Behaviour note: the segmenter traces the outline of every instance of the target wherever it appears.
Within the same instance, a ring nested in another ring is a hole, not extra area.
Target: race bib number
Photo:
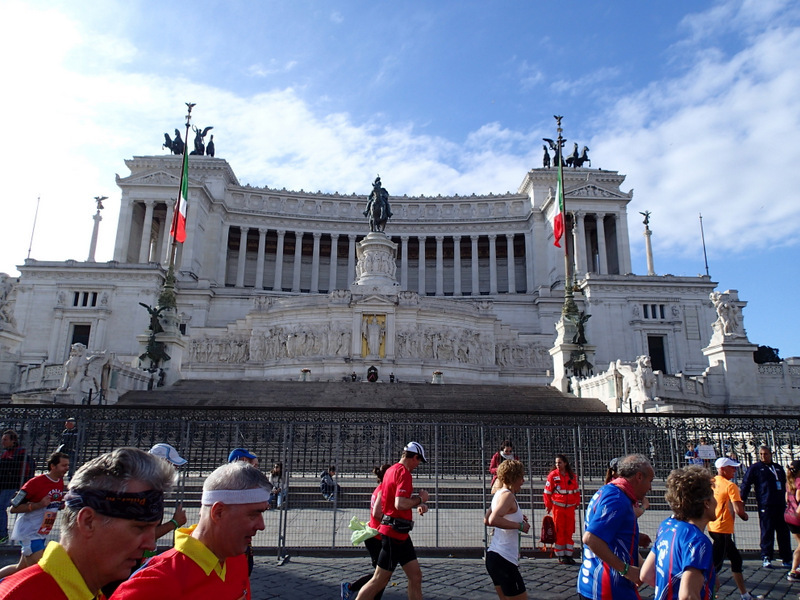
[[[48,535],[51,531],[55,523],[59,507],[59,502],[54,502],[49,505],[45,511],[41,525],[37,533],[41,535]]]

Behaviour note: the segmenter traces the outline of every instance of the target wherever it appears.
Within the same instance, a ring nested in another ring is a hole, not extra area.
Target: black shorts
[[[500,588],[503,594],[509,597],[518,596],[526,591],[525,585],[518,567],[495,552],[489,551],[486,555],[486,567],[494,585]]]
[[[382,537],[386,537],[378,535],[378,536],[366,539],[364,542],[365,546],[369,553],[371,558],[372,565],[373,567],[377,566],[379,557],[382,547]]]
[[[800,534],[800,526],[791,524],[787,522],[787,526],[789,530],[792,534]]]
[[[381,548],[378,558],[377,566],[385,570],[393,572],[399,563],[401,567],[410,562],[417,560],[416,552],[410,537],[403,541],[397,540],[386,535],[382,535]]]
[[[742,573],[743,567],[743,561],[741,555],[734,542],[732,534],[708,532],[713,541],[712,554],[712,560],[717,573],[722,568],[725,558],[729,558],[731,565],[731,571],[734,573]]]

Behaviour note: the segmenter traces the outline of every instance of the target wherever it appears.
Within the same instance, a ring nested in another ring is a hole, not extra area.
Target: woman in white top
[[[519,540],[520,532],[527,533],[530,529],[528,518],[522,514],[515,496],[523,485],[525,472],[523,464],[517,460],[505,460],[498,466],[497,477],[503,486],[493,496],[491,507],[486,519],[487,524],[495,528],[494,536],[486,554],[486,566],[500,600],[514,599],[527,600],[528,596],[519,569]]]

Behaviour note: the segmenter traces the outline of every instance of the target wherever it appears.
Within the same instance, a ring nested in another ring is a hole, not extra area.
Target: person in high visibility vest
[[[555,526],[556,540],[554,547],[556,556],[560,564],[577,565],[573,557],[573,537],[575,529],[575,510],[580,503],[580,495],[577,477],[565,455],[557,454],[555,458],[555,469],[549,473],[545,484],[543,497],[548,516],[552,514]]]

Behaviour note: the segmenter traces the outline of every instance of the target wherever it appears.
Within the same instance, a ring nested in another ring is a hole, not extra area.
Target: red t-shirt
[[[395,505],[395,497],[411,498],[413,490],[413,485],[411,473],[402,463],[397,463],[386,471],[381,487],[382,491],[382,509],[385,516],[396,517],[412,521],[413,515],[412,509],[404,510],[398,510]],[[408,538],[408,533],[399,533],[388,525],[380,525],[379,532],[384,535],[402,541]]]

